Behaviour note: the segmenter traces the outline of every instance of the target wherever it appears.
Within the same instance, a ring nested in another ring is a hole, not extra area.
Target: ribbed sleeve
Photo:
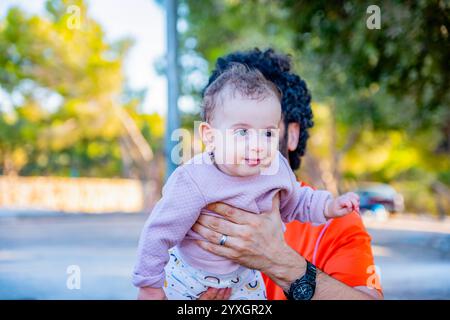
[[[162,287],[164,282],[165,277],[164,268],[169,259],[168,250],[180,242],[198,218],[201,210],[206,204],[203,196],[199,188],[184,167],[178,167],[170,177],[163,188],[162,193],[162,198],[157,202],[144,226],[140,237],[138,249],[138,261],[134,269],[132,282],[135,286],[140,287],[150,286],[151,287]]]

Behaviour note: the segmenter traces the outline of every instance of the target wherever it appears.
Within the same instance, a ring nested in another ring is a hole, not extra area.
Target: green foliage
[[[118,140],[123,130],[116,112],[117,106],[127,108],[138,121],[145,137],[150,141],[156,133],[154,144],[161,132],[152,132],[153,123],[157,127],[162,120],[156,116],[140,117],[136,110],[143,97],[124,90],[123,62],[132,43],[132,39],[125,39],[112,43],[107,42],[101,26],[90,17],[84,1],[48,0],[46,4],[47,16],[29,15],[17,7],[10,8],[0,25],[0,87],[10,99],[12,111],[4,110],[5,103],[0,103],[0,174],[19,173],[23,175],[117,176],[121,174],[121,152]],[[79,25],[72,26],[70,7],[76,4],[80,13]]]

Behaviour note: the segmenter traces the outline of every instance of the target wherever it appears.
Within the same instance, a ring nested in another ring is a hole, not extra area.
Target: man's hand
[[[227,300],[231,297],[232,289],[230,288],[225,288],[221,289],[209,287],[197,300]],[[168,300],[162,288],[142,287],[144,288],[140,288],[138,296],[138,300]]]
[[[222,203],[211,204],[206,208],[223,216],[223,218],[206,215],[201,215],[192,229],[204,237],[207,241],[198,240],[198,244],[204,249],[215,254],[225,257],[243,266],[261,271],[276,281],[278,271],[283,269],[283,275],[294,272],[291,281],[305,270],[306,262],[292,249],[285,243],[279,207],[279,194],[274,197],[271,211],[259,214],[244,211]],[[224,245],[218,245],[223,234],[228,236]]]
[[[142,287],[139,289],[138,300],[167,300],[167,298],[163,289],[162,288]]]
[[[354,211],[359,213],[359,197],[356,193],[350,192],[340,196],[335,199],[328,202],[326,206],[325,215],[328,218],[335,218],[343,216],[350,213]]]
[[[199,297],[198,300],[227,300],[231,297],[232,289],[230,288],[222,288],[224,289],[212,288],[211,287]]]
[[[271,265],[271,261],[276,255],[272,255],[272,253],[285,245],[282,229],[279,208],[279,198],[277,194],[273,201],[273,206],[271,212],[263,213],[259,215],[232,207],[223,203],[214,203],[207,206],[208,209],[222,215],[226,220],[216,217],[208,215],[201,215],[192,229],[201,235],[210,242],[198,241],[199,245],[206,250],[227,258],[235,262],[253,269],[266,269]],[[218,245],[223,234],[227,235],[227,239],[225,245]]]

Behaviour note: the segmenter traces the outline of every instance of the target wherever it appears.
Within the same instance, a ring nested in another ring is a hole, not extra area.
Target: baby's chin
[[[254,176],[256,175],[260,175],[261,173],[261,168],[255,167],[247,167],[244,165],[240,165],[239,168],[236,173],[237,176],[246,177]]]
[[[243,164],[234,165],[231,170],[230,170],[233,175],[243,177],[248,177],[258,175],[260,175],[265,168],[266,167],[260,164],[254,164],[250,165],[246,163],[241,163]]]

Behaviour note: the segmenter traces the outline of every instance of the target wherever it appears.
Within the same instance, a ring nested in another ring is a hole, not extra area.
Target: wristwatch
[[[313,264],[306,260],[307,265],[305,274],[300,278],[294,281],[290,286],[289,291],[284,293],[288,300],[311,300],[314,295],[316,284],[316,279],[317,269]]]

